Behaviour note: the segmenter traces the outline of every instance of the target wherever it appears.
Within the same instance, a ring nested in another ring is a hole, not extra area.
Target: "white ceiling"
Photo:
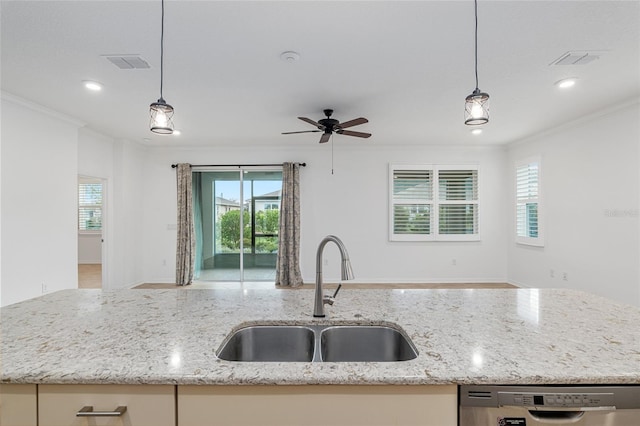
[[[77,118],[101,133],[155,146],[260,145],[317,144],[319,134],[281,135],[283,131],[312,130],[296,116],[320,119],[324,108],[334,108],[334,117],[343,122],[363,115],[371,122],[351,129],[374,133],[368,140],[336,135],[336,142],[351,144],[505,144],[640,96],[640,1],[479,1],[479,87],[491,95],[491,119],[480,136],[472,136],[463,122],[464,99],[475,87],[473,64],[473,1],[201,1],[167,0],[165,22],[165,64],[164,99],[175,107],[174,121],[182,136],[157,136],[148,131],[148,105],[159,98],[160,1],[1,1],[1,90]],[[572,50],[602,51],[602,58],[587,65],[549,66],[563,54]],[[138,54],[149,62],[150,70],[119,70],[101,55]],[[560,91],[552,83],[571,75],[580,79],[574,90]],[[88,78],[105,84],[102,93],[88,93],[80,83]],[[291,50],[300,53],[300,60],[291,64],[280,59],[280,53]]]

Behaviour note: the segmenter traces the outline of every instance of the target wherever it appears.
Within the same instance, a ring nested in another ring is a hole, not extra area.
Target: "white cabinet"
[[[268,386],[182,386],[160,385],[19,385],[0,385],[0,426],[207,426],[212,425],[235,426],[387,426],[391,425],[414,426],[457,426],[457,386],[368,386],[336,385]],[[93,407],[94,411],[112,414],[106,417],[78,417],[77,413],[85,407]],[[116,411],[116,407],[127,407],[120,416]]]
[[[37,426],[37,386],[28,384],[24,385],[20,384],[0,384],[0,426]]]
[[[343,386],[306,385],[302,386],[178,386],[178,426],[207,426],[211,425],[240,426],[256,425],[263,426],[387,426],[391,425],[416,426],[457,426],[457,389],[456,385],[444,386]]]
[[[176,426],[175,398],[175,386],[166,385],[38,385],[38,400],[39,426]],[[78,417],[77,413],[84,407],[93,407],[94,415],[97,411],[111,415],[102,417]],[[126,411],[119,415],[116,411],[116,407],[126,407]]]

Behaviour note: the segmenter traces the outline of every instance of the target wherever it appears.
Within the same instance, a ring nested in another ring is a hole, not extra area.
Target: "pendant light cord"
[[[161,60],[160,69],[161,73],[160,90],[160,99],[163,100],[163,62],[164,40],[164,0],[162,0],[161,3],[161,47],[160,56]]]
[[[476,86],[476,90],[478,90],[478,59],[477,61],[478,55],[478,27],[477,0],[474,0],[475,12],[475,74]]]

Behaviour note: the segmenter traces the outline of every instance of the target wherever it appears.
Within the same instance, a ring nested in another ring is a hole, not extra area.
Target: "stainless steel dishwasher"
[[[501,386],[464,385],[459,388],[459,426],[522,426],[561,425],[584,426],[640,426],[640,385],[616,386]]]

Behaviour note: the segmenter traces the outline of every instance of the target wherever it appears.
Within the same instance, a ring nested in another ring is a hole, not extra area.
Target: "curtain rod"
[[[228,164],[206,165],[191,165],[191,167],[239,167],[237,168],[244,167],[256,167],[267,166],[271,167],[276,166],[282,166],[282,162],[278,164]],[[294,163],[306,168],[306,163],[302,162],[304,163]],[[178,164],[172,164],[171,167],[176,169],[177,165]]]

